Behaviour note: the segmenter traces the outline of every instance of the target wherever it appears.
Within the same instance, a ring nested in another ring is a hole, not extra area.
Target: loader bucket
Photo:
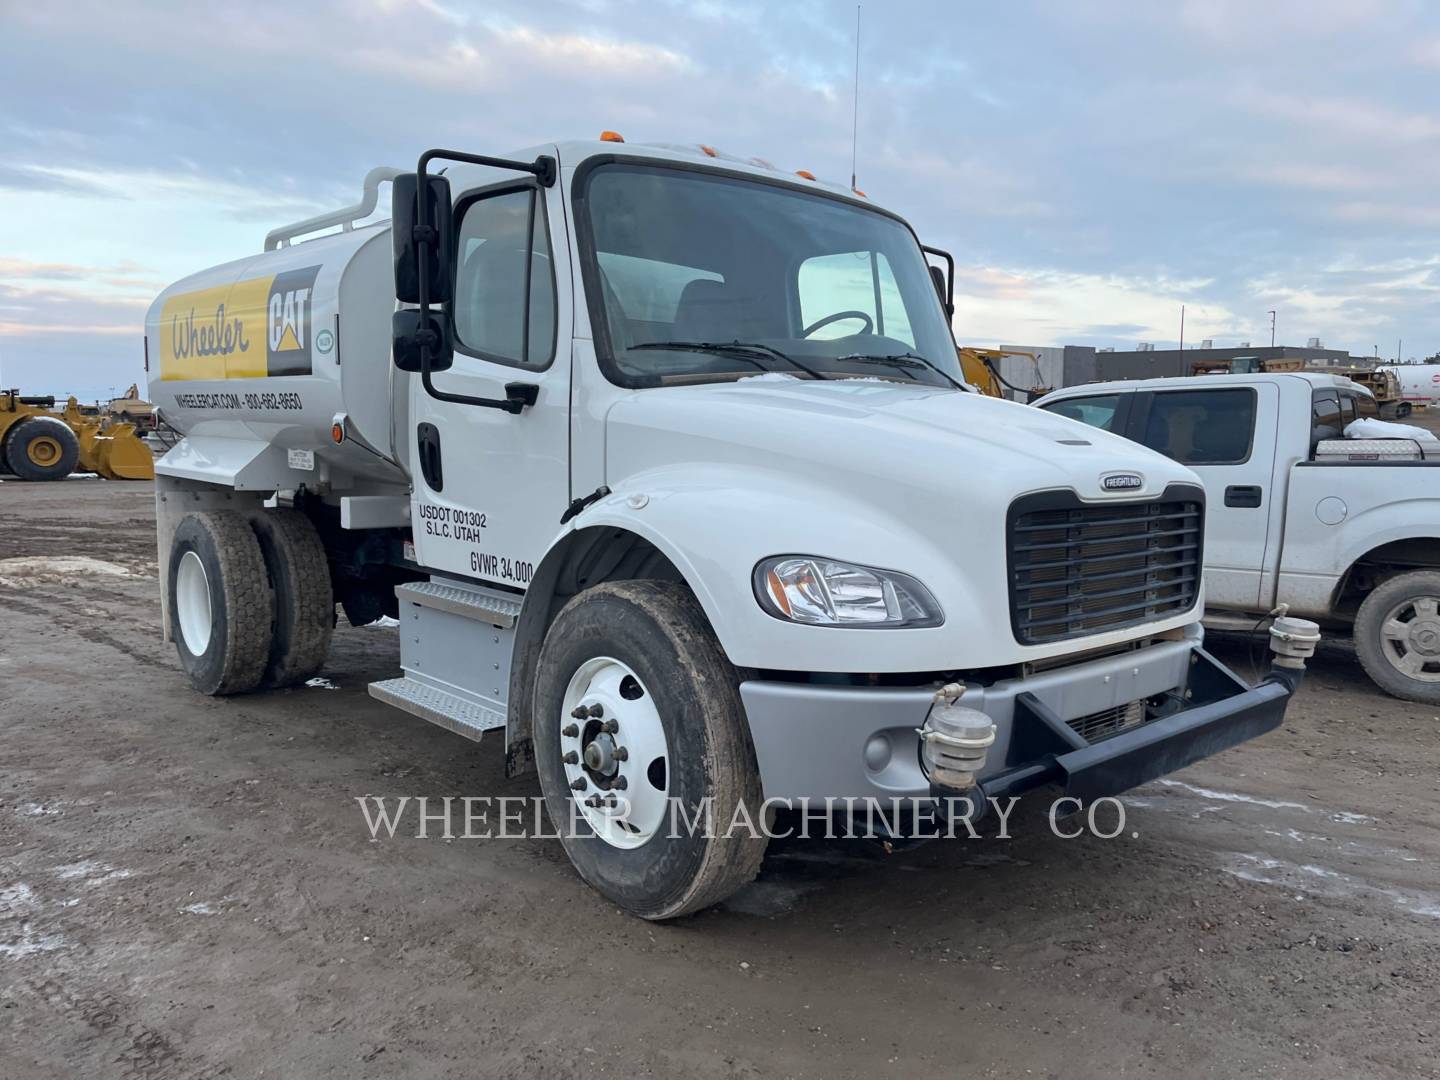
[[[106,479],[143,480],[154,479],[154,457],[149,446],[136,436],[134,425],[127,423],[113,424],[105,433],[93,436],[94,456],[94,471]]]

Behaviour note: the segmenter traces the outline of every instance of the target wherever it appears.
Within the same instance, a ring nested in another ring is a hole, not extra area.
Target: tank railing
[[[354,206],[318,215],[271,231],[266,236],[264,250],[268,252],[290,244],[297,237],[339,225],[343,231],[352,231],[354,224],[373,213],[378,202],[379,184],[392,180],[404,172],[400,169],[382,166],[370,169],[364,180],[362,200]]]

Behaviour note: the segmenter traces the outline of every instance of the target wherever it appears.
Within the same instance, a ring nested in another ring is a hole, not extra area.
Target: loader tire
[[[680,584],[654,581],[618,581],[597,585],[577,595],[561,610],[546,635],[538,661],[533,724],[538,771],[549,814],[569,857],[583,879],[613,903],[644,919],[659,920],[686,915],[721,901],[756,877],[766,846],[762,788],[736,674],[692,593]],[[696,821],[707,805],[710,828],[694,829],[675,817],[677,808]],[[623,799],[623,819],[585,801]],[[729,828],[741,809],[758,828]],[[658,803],[665,814],[656,827],[653,811]]]
[[[269,656],[260,684],[268,689],[294,685],[316,675],[326,658],[335,621],[331,577],[323,543],[312,521],[297,509],[268,510],[250,520],[260,547],[273,594],[272,632]]]
[[[79,457],[79,443],[75,434],[67,424],[55,417],[32,416],[13,426],[5,439],[3,457],[15,476],[24,481],[46,481],[63,479],[74,471]]]
[[[253,691],[264,677],[271,650],[274,599],[260,545],[246,516],[232,511],[207,511],[187,514],[177,527],[171,547],[166,587],[171,632],[181,663],[193,688],[212,697]]]
[[[1371,591],[1358,610],[1353,629],[1356,652],[1364,670],[1381,689],[1398,698],[1431,705],[1440,705],[1440,571],[1412,571],[1389,578]]]

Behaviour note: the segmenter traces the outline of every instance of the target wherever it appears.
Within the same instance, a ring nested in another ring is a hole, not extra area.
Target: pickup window
[[[1183,464],[1192,465],[1241,464],[1249,459],[1256,417],[1256,394],[1250,387],[1229,389],[1182,390],[1153,393],[1138,441]]]
[[[1312,447],[1321,440],[1341,438],[1344,424],[1340,397],[1337,391],[1333,389],[1316,390],[1312,399],[1312,426],[1311,441]],[[1354,418],[1352,405],[1351,419]]]
[[[1121,398],[1120,394],[1109,394],[1090,397],[1069,399],[1057,402],[1047,408],[1052,412],[1102,430],[1113,431]]]

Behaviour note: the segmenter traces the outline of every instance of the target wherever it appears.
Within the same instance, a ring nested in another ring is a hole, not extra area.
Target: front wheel
[[[1403,699],[1429,704],[1440,704],[1440,571],[1413,571],[1392,577],[1371,591],[1358,610],[1354,628],[1355,649],[1366,672],[1384,691]]]
[[[755,877],[765,849],[760,781],[735,672],[719,646],[697,601],[685,587],[667,582],[623,581],[599,585],[570,600],[549,629],[539,658],[533,720],[538,770],[548,809],[570,859],[586,881],[613,902],[643,918],[659,920],[688,914],[720,901]]]

